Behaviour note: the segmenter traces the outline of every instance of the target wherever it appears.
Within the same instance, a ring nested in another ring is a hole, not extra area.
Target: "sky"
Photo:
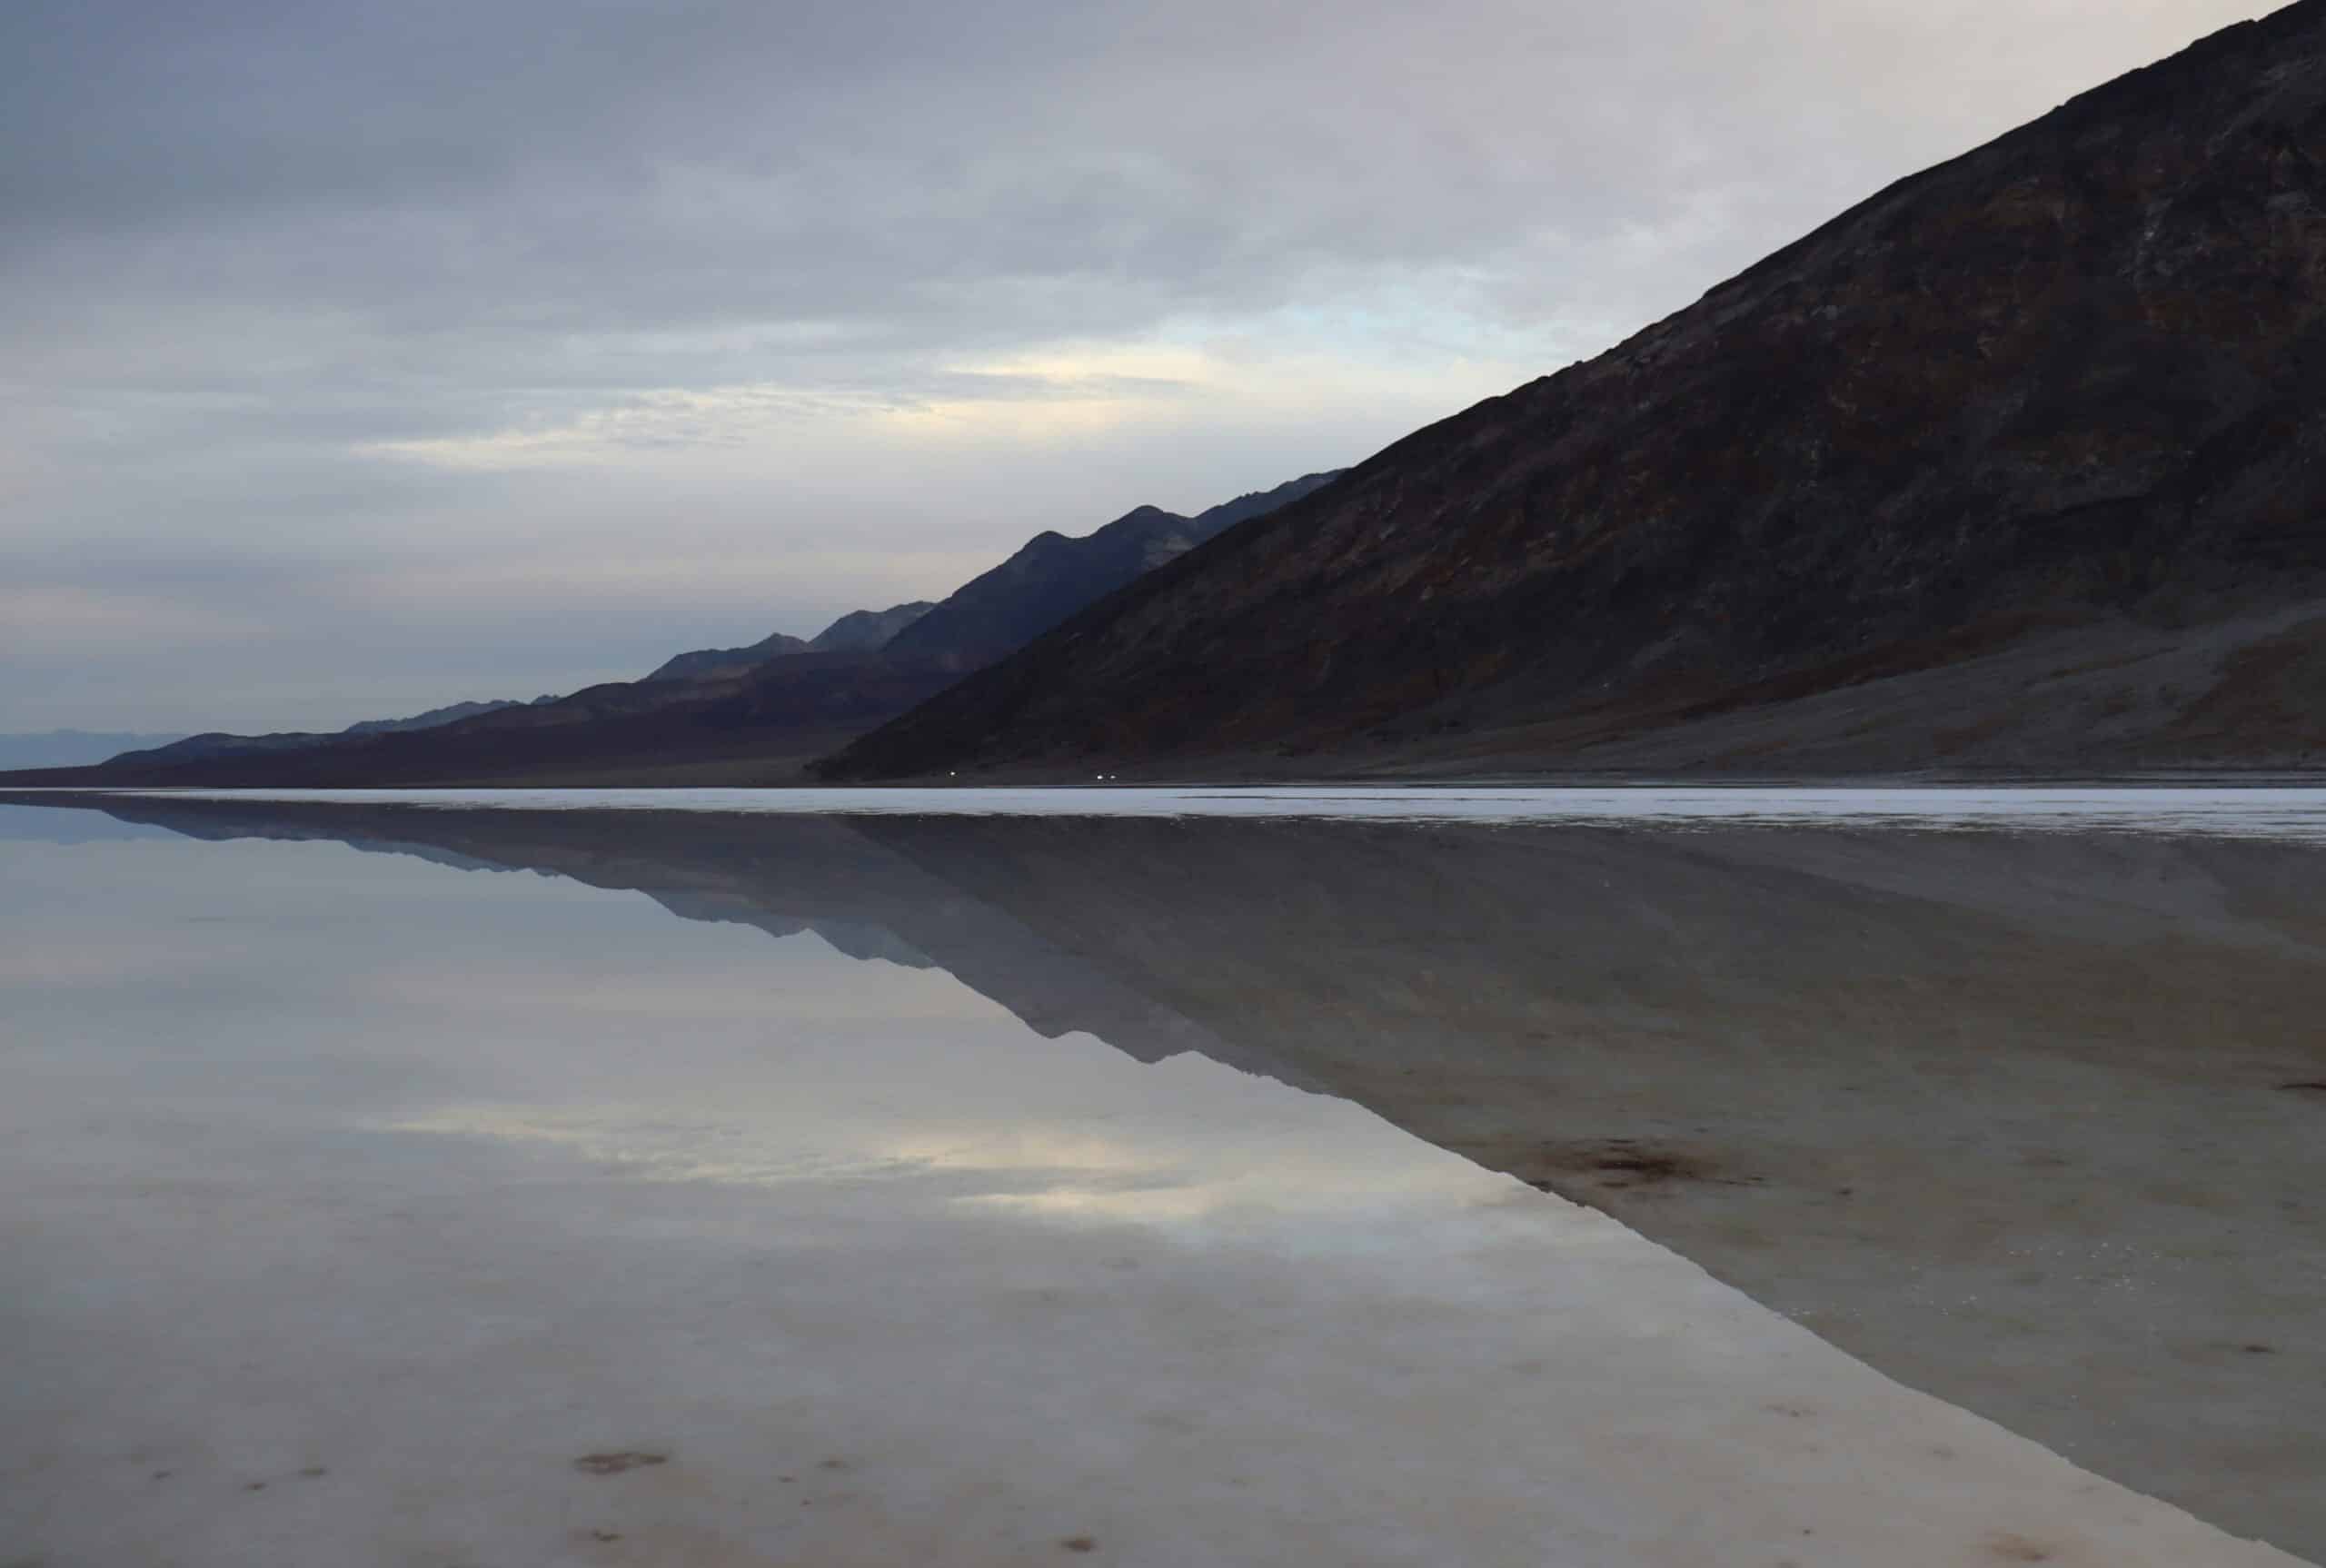
[[[1080,534],[1144,502],[1186,511],[1366,456],[1415,428],[1608,347],[1855,201],[2219,27],[2275,8],[2244,0],[9,0],[0,33],[0,730],[307,729],[638,676],[678,650],[812,632],[844,610],[944,594],[1044,528]]]

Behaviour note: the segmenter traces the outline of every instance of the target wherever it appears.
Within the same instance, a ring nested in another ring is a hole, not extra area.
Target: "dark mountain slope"
[[[0,770],[88,765],[131,749],[147,749],[174,742],[179,735],[136,732],[94,732],[73,729],[56,729],[43,732],[0,733]]]
[[[868,652],[889,648],[909,660],[935,660],[958,672],[978,668],[1013,650],[1090,602],[1237,522],[1306,494],[1332,476],[1320,473],[1243,496],[1189,519],[1146,505],[1079,539],[1045,531],[999,566],[971,581],[940,602],[917,601],[842,616],[810,640],[777,633],[750,647],[691,651],[673,657],[645,678],[650,681],[721,680],[741,676],[775,659],[800,653]]]
[[[882,610],[858,610],[840,617],[808,643],[810,650],[818,652],[869,651],[885,647],[899,633],[934,608],[934,601],[918,600],[896,605]]]
[[[602,784],[779,783],[793,779],[801,763],[934,693],[954,677],[927,660],[891,660],[881,654],[798,654],[726,680],[608,682],[544,704],[501,710],[436,729],[350,738],[331,745],[155,761],[124,759],[94,768],[45,769],[1,775],[9,784],[34,786],[304,787],[465,784],[594,785]]]
[[[1948,703],[1953,740],[1933,747],[1928,724],[1879,711],[1820,732],[1834,740],[1884,720],[1917,765],[2083,766],[2326,759],[2326,2],[2309,0],[2098,89],[1984,148],[1895,185],[1611,352],[1417,432],[1307,499],[1190,552],[841,754],[836,777],[891,776],[973,765],[1282,757],[1586,767],[1618,753],[1664,768],[1798,763],[1797,739],[1775,716],[1869,680],[1923,674],[1896,700]],[[2018,722],[2027,682],[2150,657],[2246,618],[2212,662],[2067,700],[2042,725]],[[1641,751],[1674,725],[1751,711],[1768,720],[1751,737]],[[2000,656],[2009,678],[1934,691],[1927,680]],[[1899,749],[1838,747],[1834,767],[1898,766]],[[2113,726],[2104,747],[2085,744],[2103,709]]]
[[[358,721],[334,732],[290,731],[249,735],[208,731],[152,748],[120,751],[105,763],[134,767],[162,767],[228,757],[253,756],[343,745],[374,736],[428,729],[529,704],[512,700],[459,701],[403,718]],[[533,706],[557,700],[546,695],[531,700]]]
[[[1063,565],[1013,580],[1028,591],[970,597],[964,637],[919,651],[892,637],[875,649],[854,648],[894,624],[910,630],[929,608],[920,603],[842,617],[815,640],[842,645],[831,652],[780,634],[754,650],[707,650],[681,656],[644,680],[608,683],[529,705],[500,705],[418,734],[358,729],[339,736],[197,737],[177,748],[122,758],[94,767],[47,769],[0,776],[19,785],[313,786],[461,783],[592,784],[769,784],[793,780],[802,765],[938,692],[966,669],[1015,648],[993,644],[1016,619],[1056,604],[1054,619],[1086,605],[1107,572],[1143,559],[1170,559],[1192,537],[1266,509],[1274,496],[1302,492],[1327,476],[1313,476],[1183,519],[1145,509],[1080,541],[1045,535],[1064,549],[1039,553]]]
[[[720,679],[739,675],[770,660],[810,651],[808,640],[778,631],[752,645],[730,648],[691,650],[674,656],[642,678],[649,682]]]
[[[1189,518],[1145,505],[1086,536],[1072,539],[1049,531],[1037,536],[1000,565],[965,585],[896,636],[889,646],[898,653],[939,659],[961,670],[975,669],[1013,650],[1087,605],[1246,519],[1265,513],[1314,491],[1334,476],[1327,473],[1305,476],[1267,491],[1247,494]]]
[[[676,655],[644,678],[649,680],[724,679],[742,674],[774,659],[804,653],[871,652],[877,650],[933,607],[929,601],[913,601],[880,610],[858,610],[843,615],[813,638],[805,640],[778,631],[754,644],[741,647],[694,650]]]

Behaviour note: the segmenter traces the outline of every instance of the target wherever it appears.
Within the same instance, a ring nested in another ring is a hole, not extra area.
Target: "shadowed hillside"
[[[529,703],[464,704],[406,720],[357,725],[339,734],[206,735],[98,765],[21,771],[0,777],[21,785],[292,786],[494,783],[529,785],[770,785],[797,781],[806,764],[1013,649],[1065,616],[1203,540],[1326,483],[1333,475],[1315,473],[1185,518],[1146,506],[1079,539],[1045,533],[937,605],[916,602],[842,616],[810,641],[777,633],[750,647],[684,652],[638,681],[611,682]]]
[[[1247,494],[1189,518],[1147,505],[1085,536],[1072,539],[1051,531],[1039,534],[998,567],[970,581],[899,633],[889,646],[900,654],[931,658],[962,672],[979,668],[1015,650],[1079,610],[1248,518],[1264,514],[1315,491],[1335,476],[1320,472],[1289,481],[1267,491]]]
[[[1416,432],[1306,500],[1181,558],[840,755],[828,770],[840,779],[1105,762],[1180,770],[1583,769],[1807,770],[2315,765],[2326,752],[2326,3],[2306,1],[2106,85],[1976,152],[1895,185],[1608,352]]]

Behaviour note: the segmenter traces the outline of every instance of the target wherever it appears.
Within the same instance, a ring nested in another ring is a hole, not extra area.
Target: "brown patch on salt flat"
[[[1527,1179],[1536,1188],[1569,1195],[1561,1177],[1578,1178],[1595,1191],[1621,1192],[1685,1185],[1716,1186],[1757,1186],[1762,1178],[1728,1174],[1717,1162],[1695,1152],[1630,1138],[1614,1138],[1577,1144],[1546,1146],[1538,1152],[1534,1162],[1546,1174]]]

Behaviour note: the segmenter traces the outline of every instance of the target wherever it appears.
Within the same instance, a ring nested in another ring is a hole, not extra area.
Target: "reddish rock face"
[[[2007,722],[2015,692],[1910,687],[1900,700],[1933,703],[1930,720],[1901,727],[1931,762],[1939,708],[1960,758],[2051,765],[2300,758],[2326,737],[2326,624],[2286,614],[2326,590],[2326,5],[2308,0],[2086,94],[1984,148],[1897,184],[1609,352],[1420,431],[1312,496],[1195,550],[840,755],[835,776],[867,777],[1103,755],[1121,760],[1394,750],[1410,759],[1506,750],[1551,766],[1713,715],[1776,705],[2105,627],[2154,655],[2199,628],[2256,616],[2267,671],[2227,650],[2194,676],[2127,684],[2103,726],[2066,710],[2032,732]],[[2242,728],[2192,712],[2294,670],[2300,686],[2261,701]],[[1761,746],[1762,764],[1787,759],[1783,735]]]

